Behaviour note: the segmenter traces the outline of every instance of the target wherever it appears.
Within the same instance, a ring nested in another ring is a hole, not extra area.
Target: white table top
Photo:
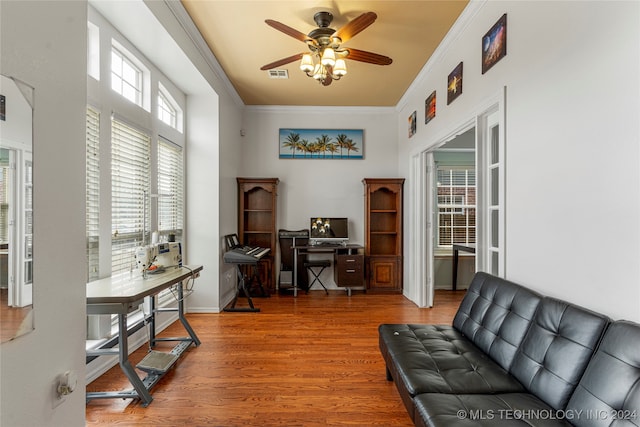
[[[123,304],[135,302],[147,296],[156,294],[162,290],[172,285],[182,281],[198,273],[204,268],[201,264],[196,266],[185,266],[178,268],[168,268],[165,272],[156,274],[148,274],[146,279],[138,272],[130,273],[128,272],[87,283],[87,304],[107,304],[116,303]]]

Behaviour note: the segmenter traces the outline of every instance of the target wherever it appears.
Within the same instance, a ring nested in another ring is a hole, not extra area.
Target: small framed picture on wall
[[[507,16],[505,13],[482,38],[482,75],[487,71],[507,54]]]
[[[416,133],[417,129],[417,111],[415,111],[409,116],[408,121],[408,135],[410,139]]]
[[[447,106],[456,99],[456,98],[462,94],[463,86],[463,62],[460,62],[448,76],[447,91]]]
[[[425,124],[428,124],[436,115],[436,91],[433,91],[427,98],[425,101]]]

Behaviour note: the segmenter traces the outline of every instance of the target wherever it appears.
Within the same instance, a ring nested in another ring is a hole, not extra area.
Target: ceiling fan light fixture
[[[313,78],[317,80],[322,81],[326,78],[327,74],[327,70],[326,69],[322,64],[316,64],[313,76]]]
[[[339,59],[335,62],[335,66],[333,68],[333,72],[336,76],[341,77],[347,74],[346,61],[343,59]]]
[[[335,52],[332,48],[328,47],[326,48],[325,48],[322,54],[322,58],[321,61],[322,65],[327,66],[331,66],[332,68],[335,64],[336,60],[335,56]]]
[[[300,65],[300,69],[304,72],[308,74],[314,71],[314,64],[313,59],[311,55],[307,53],[302,56],[302,59]]]
[[[324,86],[329,86],[334,80],[338,80],[347,74],[346,57],[351,60],[378,65],[388,65],[392,63],[392,59],[376,53],[350,48],[346,49],[342,47],[342,43],[348,41],[373,23],[378,16],[373,12],[366,12],[353,19],[337,30],[329,27],[333,18],[331,12],[317,12],[314,17],[317,27],[307,34],[301,32],[277,21],[269,19],[265,20],[266,24],[281,32],[306,44],[311,53],[296,54],[262,66],[260,70],[267,70],[300,60],[299,67],[308,77],[312,77]]]

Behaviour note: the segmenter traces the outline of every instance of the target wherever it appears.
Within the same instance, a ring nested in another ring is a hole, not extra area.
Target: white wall
[[[247,107],[244,123],[245,135],[242,141],[243,149],[242,169],[238,176],[257,177],[279,177],[277,227],[294,230],[309,228],[309,220],[311,216],[348,217],[350,221],[349,226],[350,242],[364,244],[364,196],[362,179],[366,177],[397,177],[398,169],[395,120],[396,112],[392,108],[322,107]],[[364,129],[364,160],[310,159],[279,159],[279,128],[320,128],[331,129]],[[326,270],[322,282],[335,288],[330,271]],[[318,84],[310,80],[308,84]]]
[[[559,2],[512,1],[470,4],[462,20],[401,102],[397,121],[401,171],[409,168],[411,156],[431,146],[465,122],[472,119],[486,101],[506,85],[506,277],[546,294],[566,299],[617,318],[640,321],[640,169],[639,92],[640,58],[640,3],[603,1],[587,2]],[[481,75],[481,38],[503,13],[507,13],[508,55],[485,74]],[[424,100],[433,90],[437,90],[437,117],[427,125],[420,118],[416,135],[408,141],[406,134],[406,118],[415,110],[424,118]],[[464,61],[463,94],[450,105],[446,105],[446,77],[460,61]]]
[[[34,138],[34,290],[35,331],[0,346],[0,426],[84,426],[85,398],[82,379],[85,372],[85,329],[86,321],[85,298],[85,178],[86,34],[87,5],[83,2],[50,2],[44,1],[4,2],[0,3],[1,73],[12,75],[35,87]],[[55,377],[68,370],[74,371],[80,380],[79,389],[54,409],[53,385]]]
[[[240,168],[242,147],[240,133],[243,105],[180,3],[150,1],[144,3],[153,14],[180,50],[180,54],[162,55],[153,61],[162,68],[167,75],[180,83],[187,96],[186,205],[186,230],[185,262],[204,265],[204,269],[187,303],[189,312],[219,312],[229,301],[235,286],[235,273],[222,260],[223,247],[222,236],[237,231],[235,176]],[[187,57],[188,66],[176,67],[181,63],[175,60],[183,55]],[[117,10],[123,6],[116,3]]]
[[[84,203],[85,199],[85,111],[87,99],[86,52],[87,4],[81,1],[32,2],[0,2],[2,56],[1,73],[15,76],[35,87],[34,151],[35,259],[34,284],[35,332],[0,346],[0,426],[85,426],[85,385],[86,287]],[[221,207],[221,201],[235,196],[235,181],[224,176],[235,176],[240,155],[239,130],[242,120],[242,105],[206,55],[186,32],[180,13],[170,9],[181,5],[158,2],[127,1],[116,4],[121,21],[112,23],[169,77],[178,82],[186,95],[189,120],[187,158],[187,233],[186,262],[205,264],[205,268],[188,303],[192,311],[218,311],[220,306],[218,287],[221,260],[220,247],[220,231],[235,230],[235,205]],[[58,405],[53,397],[54,377],[71,369],[78,375],[78,389]],[[225,165],[219,166],[219,158],[225,158]]]

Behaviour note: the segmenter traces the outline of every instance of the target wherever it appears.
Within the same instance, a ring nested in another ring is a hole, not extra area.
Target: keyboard
[[[257,263],[260,259],[270,252],[270,248],[254,247],[244,246],[240,247],[234,248],[228,251],[223,255],[223,259],[225,263],[242,264],[253,264]]]

